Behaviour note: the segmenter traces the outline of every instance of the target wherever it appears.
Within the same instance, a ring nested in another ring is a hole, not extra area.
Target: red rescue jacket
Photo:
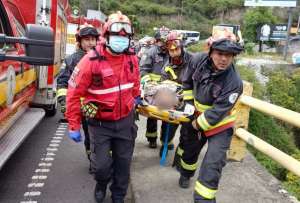
[[[134,98],[140,95],[140,76],[137,57],[134,55],[130,55],[122,54],[124,55],[113,56],[105,50],[104,45],[97,45],[96,50],[92,50],[86,55],[83,58],[75,68],[69,81],[67,95],[67,107],[66,116],[68,120],[70,130],[79,130],[80,128],[81,114],[80,105],[80,98],[84,97],[84,103],[92,102],[98,105],[98,111],[95,118],[99,120],[111,121],[118,120],[127,116],[134,109]],[[111,65],[113,61],[108,61],[107,58],[110,60],[120,60],[124,62],[117,66],[113,66]]]

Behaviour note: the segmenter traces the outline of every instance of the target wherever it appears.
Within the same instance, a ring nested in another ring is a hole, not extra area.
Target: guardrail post
[[[227,155],[227,159],[235,161],[242,161],[245,156],[246,152],[246,144],[243,140],[238,137],[234,134],[231,144],[230,148],[228,151]],[[242,128],[247,129],[248,127],[249,119],[250,107],[241,103],[239,100],[235,107],[237,111],[237,118],[234,131],[235,129]],[[252,84],[248,82],[244,81],[243,82],[243,95],[245,95],[252,96],[253,88]]]

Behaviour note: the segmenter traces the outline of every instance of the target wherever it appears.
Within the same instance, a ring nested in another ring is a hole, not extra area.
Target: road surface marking
[[[40,167],[51,167],[52,165],[52,163],[47,163],[41,162],[37,165]]]
[[[32,196],[30,197],[35,196],[40,196],[41,194],[41,192],[39,191],[33,191],[29,192],[25,192],[24,196],[27,197],[28,196]]]
[[[59,133],[54,134],[57,136],[65,136],[65,134]]]
[[[50,146],[48,147],[59,147],[59,144],[54,143],[52,143],[48,145]]]
[[[64,138],[62,137],[53,137],[53,139],[58,140],[62,140]]]
[[[50,151],[57,151],[59,149],[57,148],[49,148],[49,147],[45,150]]]
[[[46,173],[50,172],[50,169],[37,169],[36,168],[35,173]]]
[[[42,161],[46,161],[50,162],[54,160],[55,159],[51,157],[47,157],[45,158],[41,158]]]
[[[37,183],[29,183],[27,187],[30,188],[34,188],[32,187],[36,188],[40,188],[44,186],[44,183],[39,183],[41,182]]]
[[[57,140],[53,139],[52,141],[51,139],[51,143],[60,143],[61,141],[62,140]]]
[[[32,179],[35,180],[43,180],[47,179],[47,176],[43,175],[37,176],[39,175],[36,175],[32,176]]]
[[[24,200],[19,203],[37,203],[37,201],[32,200],[32,198],[41,196],[41,191],[31,191],[32,189],[36,189],[44,187],[45,185],[44,181],[46,180],[48,176],[44,175],[40,175],[43,174],[52,172],[49,168],[53,165],[52,163],[55,159],[56,153],[54,152],[58,151],[58,149],[62,140],[64,135],[67,128],[67,125],[59,125],[50,142],[47,148],[46,149],[46,154],[45,154],[41,157],[41,161],[38,165],[38,168],[36,168],[34,174],[31,179],[32,179],[32,182],[27,185],[28,191],[24,193]]]

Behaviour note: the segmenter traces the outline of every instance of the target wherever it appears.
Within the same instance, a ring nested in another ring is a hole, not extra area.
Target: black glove
[[[61,96],[57,98],[57,101],[60,105],[60,109],[63,114],[66,112],[66,96]]]

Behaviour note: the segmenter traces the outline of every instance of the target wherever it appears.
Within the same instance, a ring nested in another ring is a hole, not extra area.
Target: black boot
[[[103,203],[106,195],[106,187],[101,186],[98,182],[95,187],[94,196],[97,203]]]
[[[156,147],[157,149],[157,144],[156,140],[153,140],[149,141],[149,146],[148,144],[149,148],[155,149]]]
[[[188,188],[189,188],[190,184],[190,178],[188,177],[184,177],[186,176],[181,175],[179,179],[179,185],[180,187],[185,189]]]

